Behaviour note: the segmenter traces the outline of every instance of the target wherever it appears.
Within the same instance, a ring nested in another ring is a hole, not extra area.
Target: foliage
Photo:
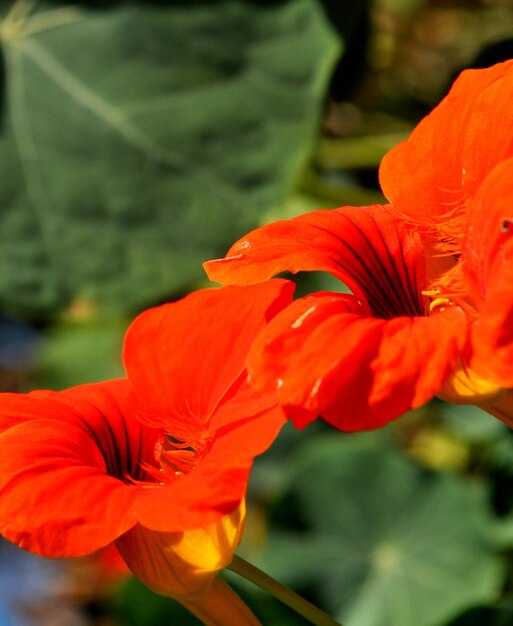
[[[475,602],[493,600],[501,583],[502,567],[495,553],[485,492],[482,486],[453,475],[441,474],[424,469],[407,460],[381,436],[371,435],[346,436],[330,433],[321,438],[316,437],[299,448],[289,469],[289,482],[277,506],[281,523],[290,530],[272,531],[263,559],[264,568],[297,587],[313,586],[326,608],[349,626],[410,626],[433,626]],[[291,534],[290,527],[298,525],[298,510],[302,528]]]
[[[393,3],[380,0],[376,23],[382,26],[358,66],[368,69],[360,91],[348,110],[341,106],[336,123],[324,121],[332,136],[321,139],[313,166],[300,178],[300,191],[291,192],[315,134],[337,45],[319,2],[313,0],[128,2],[83,0],[71,11],[64,2],[38,2],[39,29],[1,42],[5,63],[0,140],[0,261],[0,310],[39,320],[50,318],[32,385],[56,388],[117,376],[123,371],[118,357],[128,311],[182,294],[203,277],[200,261],[223,254],[230,243],[256,224],[340,204],[371,204],[379,199],[373,171],[384,151],[439,97],[451,74],[478,49],[484,39],[496,38],[513,24],[510,8],[502,11],[479,11],[445,8],[411,0]],[[301,432],[287,427],[269,453],[257,460],[249,490],[249,513],[243,549],[247,557],[341,619],[346,626],[506,626],[513,622],[511,565],[513,492],[513,438],[503,425],[476,409],[433,403],[416,414],[401,418],[380,435],[343,436],[318,423]],[[130,579],[106,605],[122,626],[199,623],[179,606]],[[241,583],[238,589],[266,626],[303,626],[306,622],[272,599]],[[121,313],[118,319],[107,320],[95,313],[80,322],[55,317],[76,300],[99,302],[99,310]],[[311,274],[298,291],[334,290],[334,281]],[[324,0],[331,13],[348,11],[365,3]],[[408,18],[390,28],[404,6]],[[391,41],[390,31],[402,33],[406,41]],[[408,120],[397,120],[397,111],[408,112]]]
[[[120,357],[123,338],[128,322],[124,320],[107,320],[78,321],[62,323],[46,333],[45,340],[40,344],[38,359],[38,370],[30,380],[33,387],[58,390],[87,382],[96,382],[124,375]]]
[[[186,4],[118,3],[105,10],[90,8],[59,8],[51,3],[38,3],[38,12],[24,21],[4,24],[3,50],[5,62],[4,106],[0,144],[0,165],[4,174],[0,180],[0,263],[0,305],[4,310],[34,316],[51,313],[76,297],[98,300],[103,306],[120,311],[137,308],[185,288],[202,277],[201,260],[222,255],[231,241],[255,224],[261,211],[281,203],[293,184],[314,135],[324,83],[338,46],[315,0],[298,0],[260,5],[223,0],[210,6],[198,1]]]

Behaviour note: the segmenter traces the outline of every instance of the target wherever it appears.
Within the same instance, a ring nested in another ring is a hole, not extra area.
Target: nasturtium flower
[[[452,402],[477,404],[513,426],[513,246],[513,159],[506,158],[513,150],[513,61],[481,72],[465,73],[439,108],[414,131],[410,140],[385,157],[381,175],[392,204],[318,211],[258,228],[235,243],[224,258],[204,264],[210,278],[222,283],[249,284],[267,279],[283,271],[328,271],[351,289],[351,294],[324,292],[298,299],[273,319],[257,338],[248,356],[248,370],[252,385],[259,390],[275,390],[289,418],[300,428],[319,416],[342,430],[359,430],[379,427],[410,409],[418,407],[436,395]]]
[[[502,161],[513,156],[513,59],[484,69],[464,70],[454,83],[447,96],[417,126],[406,141],[399,144],[384,157],[380,167],[380,182],[385,196],[392,204],[396,213],[424,228],[427,235],[435,235],[438,250],[459,253],[461,250],[470,203],[488,173]]]
[[[250,233],[232,247],[225,259],[208,262],[206,268],[210,278],[222,282],[250,283],[286,270],[293,272],[309,270],[327,271],[347,285],[353,293],[322,292],[299,298],[277,316],[257,338],[249,354],[248,367],[252,385],[260,389],[274,389],[285,411],[298,427],[303,427],[319,415],[336,427],[346,430],[359,430],[379,427],[412,407],[422,405],[439,390],[455,368],[466,343],[467,323],[465,314],[457,307],[447,308],[443,315],[429,315],[429,299],[421,292],[427,288],[425,249],[418,234],[393,215],[387,206],[376,205],[362,208],[350,207],[317,211],[295,218],[266,225]]]
[[[291,300],[292,283],[280,279],[249,287],[231,287],[198,291],[181,300],[142,312],[127,331],[123,355],[127,378],[83,385],[57,392],[49,391],[0,395],[0,534],[23,548],[48,558],[86,555],[114,542],[133,573],[153,590],[175,598],[208,623],[253,624],[241,602],[226,598],[217,571],[229,564],[240,539],[244,520],[244,495],[253,458],[268,448],[285,420],[274,393],[254,392],[246,382],[245,359],[249,346],[268,321]]]

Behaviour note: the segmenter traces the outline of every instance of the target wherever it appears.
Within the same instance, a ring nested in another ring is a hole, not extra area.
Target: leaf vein
[[[74,100],[112,128],[130,145],[134,147],[151,159],[157,162],[180,169],[199,181],[214,194],[229,202],[233,205],[239,207],[248,200],[243,194],[234,189],[212,173],[205,167],[193,162],[176,152],[162,146],[144,133],[137,125],[133,124],[123,112],[103,99],[70,72],[46,49],[40,44],[33,40],[25,39],[20,45],[27,56],[50,78]]]

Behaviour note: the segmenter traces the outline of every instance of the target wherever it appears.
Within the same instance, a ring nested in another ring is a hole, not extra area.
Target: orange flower
[[[249,354],[248,367],[252,383],[255,387],[275,390],[288,415],[301,428],[319,415],[343,430],[358,430],[378,427],[412,407],[424,403],[440,389],[455,367],[465,343],[467,321],[462,311],[454,307],[443,315],[426,317],[430,302],[421,292],[427,285],[424,249],[418,235],[391,214],[388,207],[377,205],[363,208],[346,207],[333,210],[316,211],[296,218],[267,225],[252,232],[230,249],[226,259],[206,263],[207,272],[212,279],[227,282],[250,283],[283,271],[318,270],[328,271],[348,286],[354,295],[338,293],[318,293],[297,300],[275,318],[257,339]]]
[[[401,215],[407,220],[423,227],[438,238],[438,245],[443,251],[460,252],[470,203],[487,174],[502,161],[513,155],[513,59],[485,69],[463,71],[455,82],[449,93],[433,111],[419,123],[408,139],[391,150],[383,159],[380,169],[380,182],[385,195],[392,204],[396,213]]]
[[[180,301],[149,310],[138,317],[127,332],[123,356],[128,378],[81,386],[59,392],[43,391],[0,395],[0,531],[4,537],[33,552],[48,557],[81,556],[115,542],[131,570],[154,591],[175,597],[204,620],[209,611],[220,611],[227,624],[257,623],[245,615],[239,604],[229,599],[231,614],[222,598],[226,595],[215,573],[230,562],[240,539],[244,517],[244,495],[253,457],[268,448],[285,420],[273,394],[259,394],[248,388],[244,363],[248,347],[270,318],[290,300],[292,284],[279,280],[247,288],[234,287],[196,292]]]
[[[396,216],[390,205],[318,211],[257,229],[232,246],[226,258],[204,264],[211,279],[222,282],[246,284],[266,279],[282,271],[321,270],[332,274],[350,287],[352,294],[320,293],[301,298],[277,315],[256,340],[248,356],[248,370],[255,389],[275,390],[288,416],[301,428],[319,415],[343,431],[375,428],[438,395],[454,402],[479,404],[505,421],[513,420],[512,393],[507,390],[513,387],[513,237],[513,158],[500,163],[491,171],[465,209],[468,217],[459,260],[451,256],[440,258],[424,245],[419,233],[411,225]]]
[[[481,379],[504,389],[513,388],[513,255],[513,158],[501,162],[488,174],[470,205],[461,258],[452,274],[457,277],[455,283],[460,285],[460,292],[454,293],[454,299],[466,305],[471,322],[471,353],[470,366]],[[501,402],[506,411],[510,411],[510,393],[501,391]]]

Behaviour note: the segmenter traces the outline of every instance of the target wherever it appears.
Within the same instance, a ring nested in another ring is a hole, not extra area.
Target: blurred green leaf
[[[439,474],[420,468],[391,448],[381,436],[361,435],[323,437],[312,440],[296,458],[291,474],[290,486],[277,513],[287,527],[293,521],[286,518],[286,511],[293,511],[294,523],[305,530],[294,534],[284,531],[272,534],[263,564],[268,572],[294,586],[313,586],[329,612],[335,613],[343,623],[352,626],[429,626],[439,624],[467,607],[493,599],[502,581],[502,564],[495,555],[490,536],[492,525],[489,520],[483,489],[454,475]]]
[[[169,598],[157,595],[151,591],[134,578],[130,578],[112,600],[112,611],[117,617],[121,618],[123,626],[160,626],[165,625],[200,626],[201,622],[191,614],[177,602]]]
[[[381,160],[386,153],[400,142],[405,140],[409,133],[393,133],[376,135],[338,138],[325,138],[320,142],[316,155],[316,162],[319,167],[326,169],[369,167],[377,168]]]
[[[301,187],[303,191],[316,197],[325,198],[322,207],[350,205],[356,206],[367,205],[378,203],[385,203],[386,201],[383,195],[379,190],[363,187],[359,184],[346,172],[341,171],[333,172],[330,176],[324,175],[319,175],[312,171],[305,173],[301,182]]]
[[[38,3],[38,13],[22,21],[2,24],[2,41],[6,68],[5,107],[0,143],[0,162],[3,174],[0,180],[0,305],[4,310],[36,315],[56,309],[74,297],[92,299],[117,310],[143,306],[203,277],[201,261],[224,254],[230,243],[256,224],[260,213],[284,201],[309,150],[319,116],[324,85],[338,46],[317,0],[292,0],[268,3],[222,0],[214,3],[122,3],[103,10],[63,8],[51,3]]]
[[[36,364],[37,370],[31,382],[33,388],[63,389],[76,385],[91,382],[96,382],[125,375],[121,358],[122,341],[128,324],[127,320],[105,320],[101,321],[64,323],[52,329],[41,343]]]
[[[468,405],[455,405],[443,404],[441,414],[446,425],[460,436],[464,440],[470,442],[490,442],[501,439],[508,432],[508,427],[502,422],[476,406]]]
[[[511,626],[513,623],[513,606],[501,606],[499,607],[480,607],[472,609],[466,612],[453,621],[446,626]]]
[[[288,196],[284,203],[280,206],[272,209],[262,214],[260,222],[262,224],[279,220],[290,219],[314,210],[334,208],[338,206],[337,202],[322,197],[318,197],[301,191],[296,191]]]
[[[499,514],[499,521],[497,525],[497,543],[503,547],[513,548],[513,434],[511,428],[505,427],[502,437],[493,441],[483,450],[482,459],[482,468],[486,471],[490,484],[494,509]]]

